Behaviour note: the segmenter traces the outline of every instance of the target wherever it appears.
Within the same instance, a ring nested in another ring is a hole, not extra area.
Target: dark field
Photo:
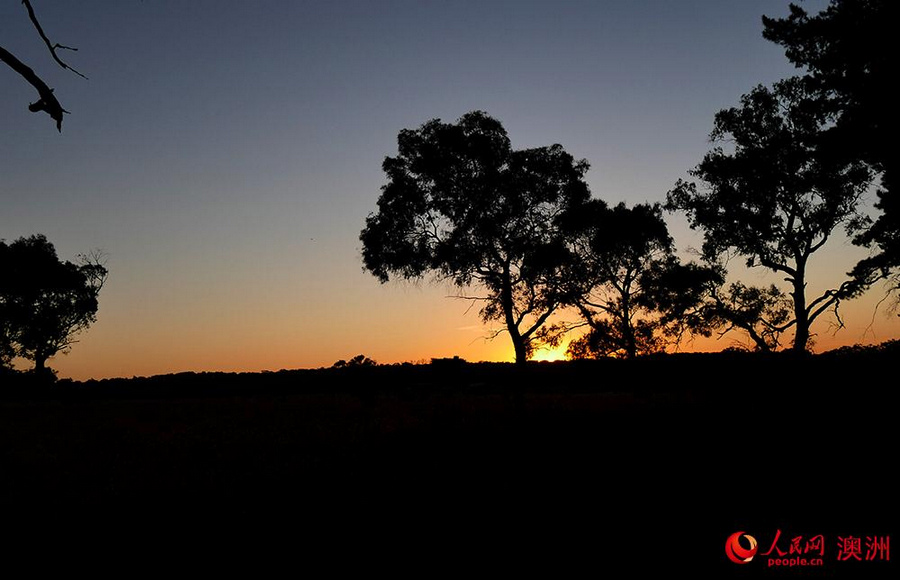
[[[536,363],[523,370],[509,365],[444,363],[241,375],[195,374],[139,379],[5,388],[0,401],[0,500],[6,529],[31,548],[65,545],[77,551],[126,543],[133,549],[161,543],[193,553],[207,543],[278,557],[338,555],[334,565],[354,565],[365,550],[399,566],[420,560],[465,566],[472,562],[504,574],[548,564],[560,577],[575,569],[593,576],[626,565],[614,577],[642,577],[647,568],[700,574],[750,574],[724,559],[724,539],[737,530],[753,530],[768,545],[776,528],[787,534],[889,534],[896,526],[896,350],[883,348],[798,358],[736,354],[670,356],[631,362]],[[849,576],[886,572],[888,564],[865,562]]]

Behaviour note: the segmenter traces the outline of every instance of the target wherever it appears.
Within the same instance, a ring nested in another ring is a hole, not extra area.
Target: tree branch
[[[54,60],[63,68],[71,71],[82,78],[87,79],[87,77],[61,60],[56,51],[58,49],[63,49],[77,51],[77,48],[75,48],[59,44],[60,43],[53,44],[45,34],[38,20],[31,4],[29,0],[22,0],[22,4],[26,7],[29,17],[39,35],[48,48]]]
[[[838,299],[838,291],[834,290],[829,290],[808,304],[807,309],[808,316],[811,316],[810,321],[811,321],[829,307],[834,301]],[[824,302],[825,303],[819,311],[813,314],[815,307]]]
[[[825,233],[820,241],[814,244],[812,244],[810,239],[810,246],[807,255],[812,254],[823,246],[828,241],[829,237],[827,233]]]
[[[61,131],[61,125],[64,113],[68,113],[60,104],[54,95],[53,90],[26,65],[13,55],[0,46],[0,61],[5,63],[36,89],[41,99],[28,105],[31,112],[38,112],[43,111],[56,121],[58,131]]]
[[[587,306],[600,310],[608,314],[615,314],[616,310],[615,306],[611,305],[611,301],[608,300],[607,302],[601,304],[601,303],[592,302],[586,299],[579,302],[578,305],[579,309],[584,313]]]
[[[856,280],[849,280],[842,283],[838,289],[826,291],[822,296],[811,302],[807,309],[810,322],[834,305],[837,309],[837,306],[842,300],[852,298],[858,289],[858,284]],[[822,304],[818,309],[814,310],[818,304]]]
[[[766,320],[762,319],[759,321],[772,333],[782,333],[797,323],[796,319],[793,319],[786,323],[781,325],[776,325]]]
[[[808,320],[811,323],[819,316],[833,306],[837,308],[841,300],[841,294],[837,291],[831,291],[830,299],[823,304],[815,311],[810,313]]]
[[[530,337],[543,324],[556,309],[556,305],[553,305],[539,317],[531,327],[524,333],[522,333],[522,337]]]
[[[845,328],[846,328],[839,311],[840,301],[836,301],[834,305],[833,312],[836,320],[836,324],[834,324],[835,329],[833,335],[837,334],[837,332]]]
[[[445,298],[450,298],[467,300],[474,301],[493,301],[494,299],[490,297],[471,296],[458,294],[460,295],[449,295]]]
[[[535,309],[534,304],[529,304],[528,307],[523,310],[515,321],[515,325],[517,328],[523,323],[527,316],[531,314]]]
[[[760,256],[760,263],[761,265],[774,271],[780,271],[795,277],[797,274],[797,270],[786,265],[775,262],[770,259]]]

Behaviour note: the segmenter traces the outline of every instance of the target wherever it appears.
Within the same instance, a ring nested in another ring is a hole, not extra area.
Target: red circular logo
[[[744,564],[750,562],[753,558],[757,551],[757,542],[754,537],[744,533],[743,531],[738,531],[727,538],[725,546],[725,551],[728,558],[732,561],[738,564]],[[740,542],[741,537],[745,537],[749,543],[749,549],[743,547]]]

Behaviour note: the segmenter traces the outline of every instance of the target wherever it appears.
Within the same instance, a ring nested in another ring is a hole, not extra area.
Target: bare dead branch
[[[838,291],[832,289],[827,291],[822,295],[810,303],[807,308],[807,314],[811,320],[813,320],[830,307],[833,303],[839,299]],[[820,305],[822,306],[817,310],[816,307]]]
[[[43,30],[31,4],[30,0],[22,0],[22,4],[26,7],[29,17],[39,35],[48,48],[54,60],[63,68],[71,71],[82,78],[87,79],[87,77],[63,61],[57,54],[57,49],[63,49],[77,51],[77,48],[67,46],[57,43],[55,44],[51,42]]]
[[[809,316],[809,320],[813,321],[820,315],[834,305],[835,310],[840,302],[848,297],[852,297],[856,287],[854,280],[849,280],[842,283],[838,289],[834,290],[830,290],[814,301],[808,308]],[[813,311],[814,307],[824,301],[817,310]]]
[[[52,90],[41,78],[36,75],[32,69],[23,63],[16,57],[1,47],[0,48],[0,61],[5,63],[36,89],[41,98],[37,101],[28,105],[31,112],[38,112],[43,111],[56,121],[57,127],[60,132],[64,113],[69,113],[60,104],[54,95]]]
[[[484,340],[484,342],[492,341],[502,334],[509,331],[505,328],[501,328],[499,329],[491,329],[486,336],[474,339],[469,344],[473,344],[479,340]]]
[[[840,301],[837,301],[834,305],[833,309],[833,313],[835,317],[837,323],[830,323],[834,328],[832,335],[833,336],[837,334],[837,332],[845,328],[845,324],[841,316],[839,311]]]
[[[864,331],[863,336],[871,332],[874,339],[875,335],[873,328],[875,323],[877,313],[883,303],[890,297],[890,293],[887,293],[877,302],[873,309],[871,320],[867,326]]]

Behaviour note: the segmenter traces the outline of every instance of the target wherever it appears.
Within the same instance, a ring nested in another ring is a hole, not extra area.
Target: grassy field
[[[7,388],[0,399],[0,503],[7,526],[45,538],[50,529],[77,544],[87,523],[111,536],[226,537],[240,544],[267,538],[337,538],[337,546],[378,546],[381,554],[423,545],[457,561],[486,554],[510,570],[538,558],[563,563],[618,561],[682,571],[734,572],[723,556],[723,538],[740,529],[866,534],[887,533],[896,522],[896,408],[893,403],[896,351],[873,349],[798,359],[741,354],[681,355],[640,360],[532,364],[521,370],[510,365],[440,362],[430,365],[403,365],[254,374],[189,374],[150,378]]]

